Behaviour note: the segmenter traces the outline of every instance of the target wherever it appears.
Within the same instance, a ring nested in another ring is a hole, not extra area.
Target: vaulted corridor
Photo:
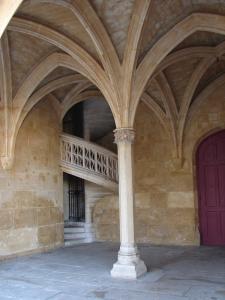
[[[0,259],[13,259],[0,264],[0,291],[6,299],[15,297],[53,299],[73,298],[75,290],[80,297],[114,299],[119,299],[151,296],[155,300],[207,299],[212,300],[224,299],[225,193],[225,0],[0,0]],[[85,281],[89,293],[84,293],[81,278]],[[128,278],[135,284],[127,284]],[[70,279],[74,285],[70,291]]]

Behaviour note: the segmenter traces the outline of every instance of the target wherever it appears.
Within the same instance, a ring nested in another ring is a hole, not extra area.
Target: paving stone
[[[225,250],[221,248],[197,247],[161,247],[151,246],[146,244],[139,247],[141,255],[144,259],[150,270],[146,275],[134,281],[114,279],[110,277],[110,271],[117,256],[118,244],[112,243],[93,243],[86,245],[68,247],[49,252],[5,261],[0,263],[0,300],[5,300],[9,299],[18,300],[71,300],[121,300],[211,300],[225,300]]]

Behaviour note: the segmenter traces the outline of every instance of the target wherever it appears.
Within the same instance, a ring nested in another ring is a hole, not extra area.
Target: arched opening
[[[202,141],[197,150],[197,176],[198,190],[199,212],[199,224],[201,243],[202,245],[215,246],[220,246],[225,245],[225,130],[212,134]]]
[[[93,213],[96,202],[109,193],[108,189],[102,185],[100,177],[105,176],[107,180],[110,180],[107,168],[109,161],[107,161],[110,154],[116,153],[116,146],[113,142],[113,131],[115,128],[115,124],[113,116],[109,106],[105,100],[100,97],[93,97],[72,106],[65,115],[62,121],[63,132],[62,137],[62,143],[66,143],[69,138],[70,143],[65,147],[69,147],[69,155],[67,150],[67,159],[62,161],[63,169],[63,186],[64,226],[64,236],[66,245],[72,245],[83,242],[93,242],[96,238],[95,227],[98,232],[98,227],[94,223]]]
[[[197,191],[194,177],[196,162],[192,163],[192,155],[196,156],[196,151],[192,151],[197,141],[207,133],[224,128],[223,121],[224,108],[222,101],[224,94],[224,89],[222,88],[224,65],[223,55],[224,51],[224,35],[207,31],[195,31],[186,38],[166,56],[156,69],[146,87],[141,99],[151,110],[137,113],[135,122],[142,127],[140,131],[136,129],[137,137],[135,143],[135,174],[136,220],[137,241],[161,244],[166,243],[194,244],[199,246]],[[209,50],[213,53],[221,49],[221,58],[215,59],[211,57]],[[161,132],[158,125],[158,120],[166,130]],[[146,217],[142,218],[144,205]],[[153,115],[144,116],[147,112]],[[147,127],[152,120],[151,126]],[[137,111],[141,110],[139,105]]]

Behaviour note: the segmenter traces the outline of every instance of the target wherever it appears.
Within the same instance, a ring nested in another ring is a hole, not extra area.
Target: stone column
[[[113,265],[113,269],[111,271],[111,276],[120,278],[129,279],[135,279],[139,276],[143,274],[147,271],[146,267],[144,263],[139,257],[138,251],[135,243],[134,234],[134,202],[133,179],[133,155],[132,151],[134,139],[135,134],[133,129],[129,128],[119,128],[114,131],[115,135],[115,142],[118,148],[119,177],[119,199],[120,221],[120,243],[121,241],[120,249],[118,255],[118,261]]]

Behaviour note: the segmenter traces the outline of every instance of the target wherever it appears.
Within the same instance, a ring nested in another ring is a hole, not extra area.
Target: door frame
[[[193,153],[193,166],[194,186],[194,195],[195,209],[196,229],[198,229],[199,239],[199,241],[200,245],[204,245],[202,243],[200,223],[201,218],[200,207],[200,192],[199,194],[200,188],[200,184],[198,178],[199,178],[198,167],[199,162],[198,161],[198,154],[199,148],[203,142],[214,135],[215,135],[221,132],[225,131],[224,127],[219,127],[212,129],[202,135],[195,145]]]

